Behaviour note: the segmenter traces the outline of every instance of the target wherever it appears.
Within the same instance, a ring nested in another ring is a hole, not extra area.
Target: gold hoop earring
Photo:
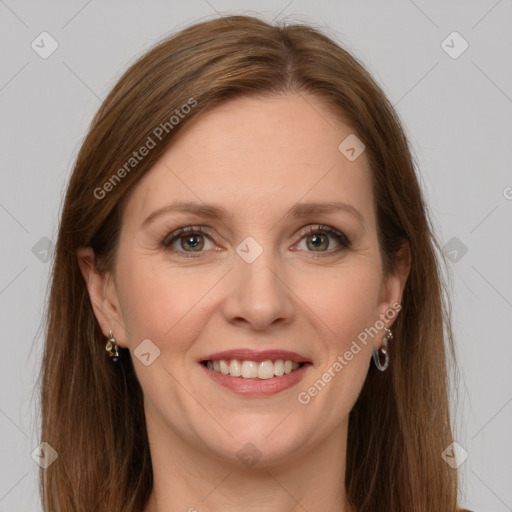
[[[105,348],[110,357],[111,361],[116,362],[119,360],[119,346],[118,346],[114,337],[112,331],[110,331],[110,334],[107,342]]]

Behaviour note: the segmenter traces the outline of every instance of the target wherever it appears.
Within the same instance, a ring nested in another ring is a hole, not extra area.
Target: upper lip
[[[201,362],[205,361],[232,360],[247,360],[257,362],[268,360],[289,360],[300,363],[311,362],[308,358],[296,352],[278,349],[274,349],[261,351],[250,349],[245,349],[242,348],[238,349],[217,352],[204,357],[200,358]]]

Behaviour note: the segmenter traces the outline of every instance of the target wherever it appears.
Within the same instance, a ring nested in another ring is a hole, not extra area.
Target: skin
[[[307,390],[350,347],[353,340],[401,299],[410,266],[409,247],[403,249],[397,273],[385,280],[378,245],[369,164],[365,153],[351,163],[337,147],[353,130],[334,118],[319,98],[290,93],[273,99],[246,98],[229,101],[203,114],[188,127],[133,190],[123,213],[118,256],[112,271],[101,275],[94,270],[91,249],[80,250],[79,260],[98,322],[106,336],[112,330],[119,345],[129,349],[143,390],[155,485],[145,512],[197,511],[348,511],[344,487],[348,416],[364,383],[373,351],[382,345],[382,328],[306,406],[298,401],[299,393]],[[199,366],[198,359],[213,352],[243,347],[259,350],[278,348],[300,352],[313,362],[300,383],[267,398],[244,398],[214,383]],[[190,201],[219,204],[233,215],[223,220],[198,217],[188,213],[166,213],[143,229],[140,224],[154,211],[175,201]],[[346,212],[321,213],[302,218],[283,217],[295,203],[341,201],[354,206],[364,218],[364,226]],[[198,258],[187,258],[185,252],[194,253],[187,234],[173,243],[174,253],[160,244],[169,233],[185,226],[206,226],[211,234],[193,240],[205,243]],[[345,248],[327,233],[315,245],[301,229],[321,225],[332,227],[348,236],[352,246]],[[263,248],[263,254],[249,264],[236,253],[236,247],[249,235]],[[160,349],[160,355],[147,367],[132,353],[145,338]],[[262,454],[256,466],[243,465],[236,453],[250,441]],[[389,328],[395,318],[384,321]]]

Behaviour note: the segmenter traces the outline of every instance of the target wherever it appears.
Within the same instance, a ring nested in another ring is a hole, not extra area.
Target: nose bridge
[[[283,271],[278,256],[271,246],[270,237],[259,237],[260,241],[252,236],[247,236],[236,248],[236,256],[233,270],[230,274],[232,282],[231,293],[227,300],[225,311],[228,320],[241,317],[258,329],[262,329],[279,319],[289,320],[293,310],[290,294],[280,275]]]

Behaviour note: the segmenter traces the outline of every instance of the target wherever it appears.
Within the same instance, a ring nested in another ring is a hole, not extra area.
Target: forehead
[[[368,223],[372,223],[373,207],[370,166],[364,152],[352,162],[339,149],[339,145],[354,132],[351,127],[334,117],[328,106],[315,96],[302,94],[290,94],[271,98],[241,98],[224,103],[202,114],[190,123],[159,160],[138,183],[128,201],[131,207],[126,209],[139,219],[146,215],[153,209],[178,201],[190,200],[219,203],[234,212],[244,211],[250,217],[276,214],[298,202],[321,201],[344,201],[351,204],[362,212]]]

